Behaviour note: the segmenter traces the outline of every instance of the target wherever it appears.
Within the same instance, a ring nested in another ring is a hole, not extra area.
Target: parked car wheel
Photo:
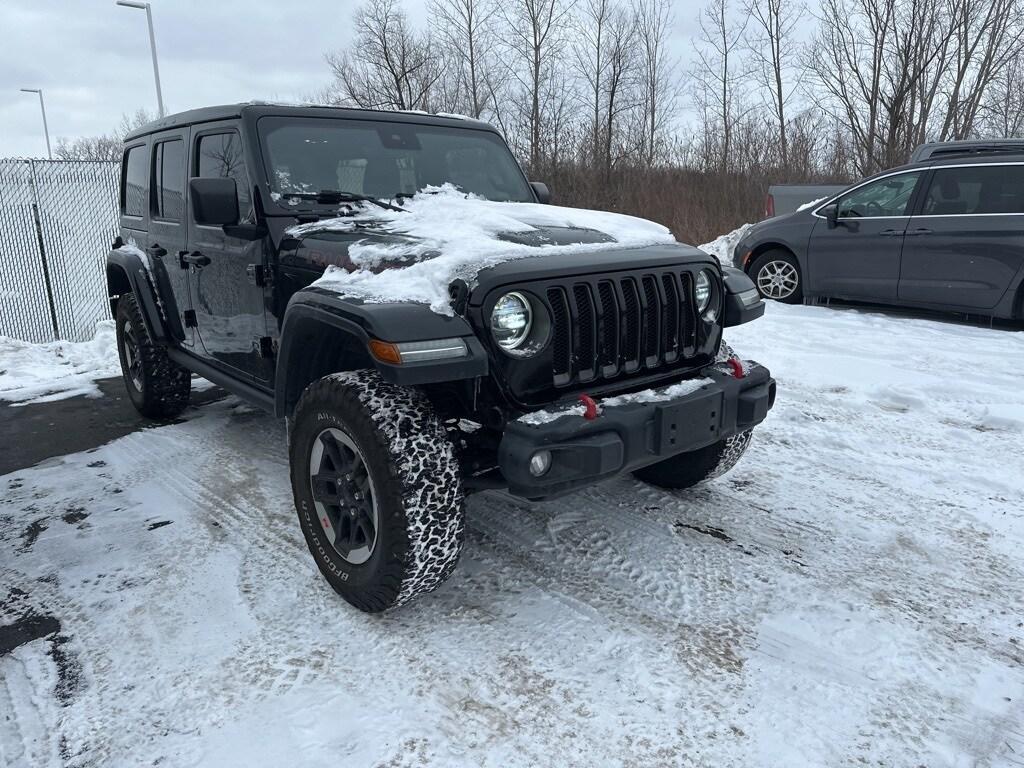
[[[396,607],[443,584],[455,568],[464,540],[464,505],[458,461],[445,429],[422,391],[388,384],[374,370],[332,374],[311,384],[302,395],[291,420],[290,450],[292,487],[300,525],[312,555],[324,577],[343,598],[361,611],[377,612]]]
[[[148,418],[157,419],[170,419],[180,414],[188,405],[191,387],[191,373],[168,358],[165,347],[156,345],[151,340],[134,294],[128,292],[118,299],[116,311],[116,337],[122,372],[129,398],[140,413]]]
[[[793,304],[803,303],[802,277],[799,265],[795,257],[786,250],[774,249],[766,252],[755,260],[749,272],[762,298]]]

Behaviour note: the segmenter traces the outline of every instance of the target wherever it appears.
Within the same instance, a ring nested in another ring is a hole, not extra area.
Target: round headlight
[[[706,270],[702,270],[698,275],[695,284],[695,296],[697,303],[698,310],[701,314],[708,308],[712,295],[712,281],[710,276]]]
[[[529,300],[519,292],[509,292],[500,297],[494,306],[491,316],[491,328],[494,338],[504,350],[513,350],[521,346],[529,336],[533,321],[533,313]]]

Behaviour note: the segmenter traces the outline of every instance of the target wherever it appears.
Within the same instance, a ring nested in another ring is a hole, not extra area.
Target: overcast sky
[[[143,108],[156,112],[156,100],[144,11],[116,6],[114,0],[0,0],[0,157],[21,156],[45,157],[46,151],[37,96],[19,92],[19,88],[43,88],[51,139],[111,132],[124,114]],[[165,105],[169,113],[210,104],[255,100],[298,100],[325,85],[329,79],[322,54],[345,45],[350,41],[352,12],[358,2],[348,0],[151,0]],[[675,0],[676,23],[672,45],[680,57],[688,61],[701,0]],[[425,0],[406,0],[407,12],[417,25],[424,20]]]

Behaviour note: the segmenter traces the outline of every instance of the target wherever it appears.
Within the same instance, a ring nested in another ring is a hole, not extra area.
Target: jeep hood
[[[482,271],[487,270],[489,280],[511,271],[519,274],[556,267],[564,272],[567,267],[583,272],[606,271],[638,258],[666,263],[706,256],[677,243],[667,228],[643,219],[620,214],[529,203],[500,203],[467,196],[450,185],[428,189],[407,200],[400,211],[362,207],[345,216],[294,226],[285,233],[298,241],[295,257],[327,269],[314,286],[370,301],[407,301],[427,303],[435,312],[450,314],[448,286],[459,278],[474,288]]]

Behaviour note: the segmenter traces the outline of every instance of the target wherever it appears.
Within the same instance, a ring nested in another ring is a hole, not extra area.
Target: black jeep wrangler
[[[685,488],[731,468],[774,402],[775,384],[763,366],[737,360],[722,342],[722,328],[758,318],[765,310],[749,278],[640,219],[547,206],[547,187],[528,182],[500,135],[489,125],[469,119],[366,110],[250,104],[199,109],[159,119],[126,137],[121,180],[120,234],[107,258],[107,278],[125,384],[135,407],[148,418],[171,419],[188,405],[192,371],[287,421],[293,493],[302,531],[322,574],[347,601],[365,611],[382,611],[435,588],[450,575],[463,547],[465,493],[496,487],[532,500],[548,499],[627,471],[662,487]],[[444,263],[444,246],[432,250],[401,218],[429,203],[432,232],[459,228],[498,216],[522,222],[489,241],[498,255],[507,247],[517,258],[480,258],[480,269],[461,268],[440,290],[442,305],[346,289],[346,278],[379,277],[401,287],[412,267]],[[604,216],[664,232],[659,242],[635,247],[591,224]],[[446,215],[443,198],[462,201]]]

